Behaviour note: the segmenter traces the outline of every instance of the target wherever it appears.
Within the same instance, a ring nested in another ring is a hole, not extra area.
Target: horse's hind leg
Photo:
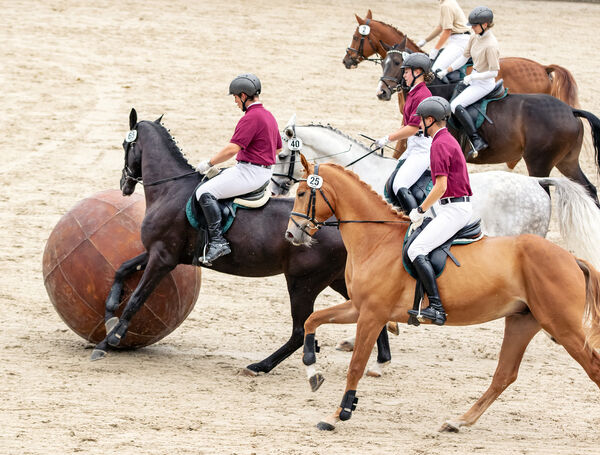
[[[124,262],[115,273],[114,281],[107,298],[105,302],[105,326],[106,334],[110,333],[118,322],[118,318],[114,314],[120,305],[120,301],[123,291],[124,280],[129,276],[134,273],[145,269],[148,261],[148,253],[145,252],[129,260]],[[91,360],[99,360],[105,356],[110,347],[105,340],[96,346],[91,356]]]
[[[516,380],[520,364],[524,353],[531,340],[541,327],[531,313],[506,316],[504,336],[498,363],[491,385],[475,404],[464,414],[460,417],[446,421],[438,431],[458,432],[460,427],[473,425],[487,409],[508,386]]]

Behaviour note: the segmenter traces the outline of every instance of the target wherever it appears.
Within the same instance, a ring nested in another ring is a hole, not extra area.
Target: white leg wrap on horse
[[[314,364],[306,366],[307,379],[308,377],[309,379],[314,376],[317,372],[316,368],[316,364]]]

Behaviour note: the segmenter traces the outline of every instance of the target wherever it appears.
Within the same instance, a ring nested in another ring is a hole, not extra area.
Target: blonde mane
[[[375,196],[382,208],[386,208],[390,214],[403,220],[408,221],[409,219],[407,215],[400,211],[396,210],[393,206],[383,199],[383,197],[372,188],[372,186],[360,179],[359,175],[352,171],[342,166],[335,163],[324,163],[320,166],[325,166],[333,168],[342,171],[353,178],[355,180],[368,192]]]

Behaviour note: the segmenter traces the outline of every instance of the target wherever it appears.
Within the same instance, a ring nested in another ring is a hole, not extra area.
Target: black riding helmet
[[[444,98],[437,96],[432,96],[421,101],[413,115],[421,117],[425,126],[424,131],[425,136],[429,138],[428,129],[434,124],[426,125],[425,122],[425,117],[433,117],[437,123],[437,121],[444,121],[448,120],[452,112],[449,102]]]
[[[243,93],[245,93],[249,99],[261,93],[261,83],[258,77],[251,73],[245,73],[239,75],[233,79],[229,86],[229,94],[239,96]],[[247,100],[242,101],[242,111],[246,111],[246,105]]]
[[[493,24],[493,13],[491,9],[487,7],[483,6],[478,6],[471,11],[468,17],[468,21],[467,26],[471,26],[479,24],[480,25],[485,23],[489,24]]]
[[[405,82],[403,77],[401,77],[401,85],[404,89],[408,90],[412,88],[415,82],[415,79],[423,74],[429,73],[431,69],[432,63],[428,55],[421,53],[412,53],[403,60],[401,67],[406,71],[406,68],[410,68],[413,78],[413,80],[410,86],[406,86],[406,82]],[[420,74],[415,74],[414,69],[421,69],[423,72]]]

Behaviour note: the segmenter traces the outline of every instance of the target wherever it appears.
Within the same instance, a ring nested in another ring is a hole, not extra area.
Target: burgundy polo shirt
[[[278,125],[274,117],[269,111],[265,109],[261,103],[257,103],[248,107],[244,115],[239,121],[230,142],[239,145],[241,148],[236,157],[237,161],[246,161],[254,164],[271,165],[275,164],[277,150],[282,148],[282,143]]]
[[[419,128],[420,124],[420,117],[414,115],[418,106],[423,100],[432,96],[431,92],[423,81],[412,88],[409,92],[406,98],[403,110],[403,120],[402,124],[405,126],[410,125]]]
[[[447,176],[447,188],[442,198],[451,197],[471,196],[472,195],[465,157],[457,141],[446,128],[442,128],[434,135],[430,151],[430,165],[432,177],[434,184],[437,176]]]

